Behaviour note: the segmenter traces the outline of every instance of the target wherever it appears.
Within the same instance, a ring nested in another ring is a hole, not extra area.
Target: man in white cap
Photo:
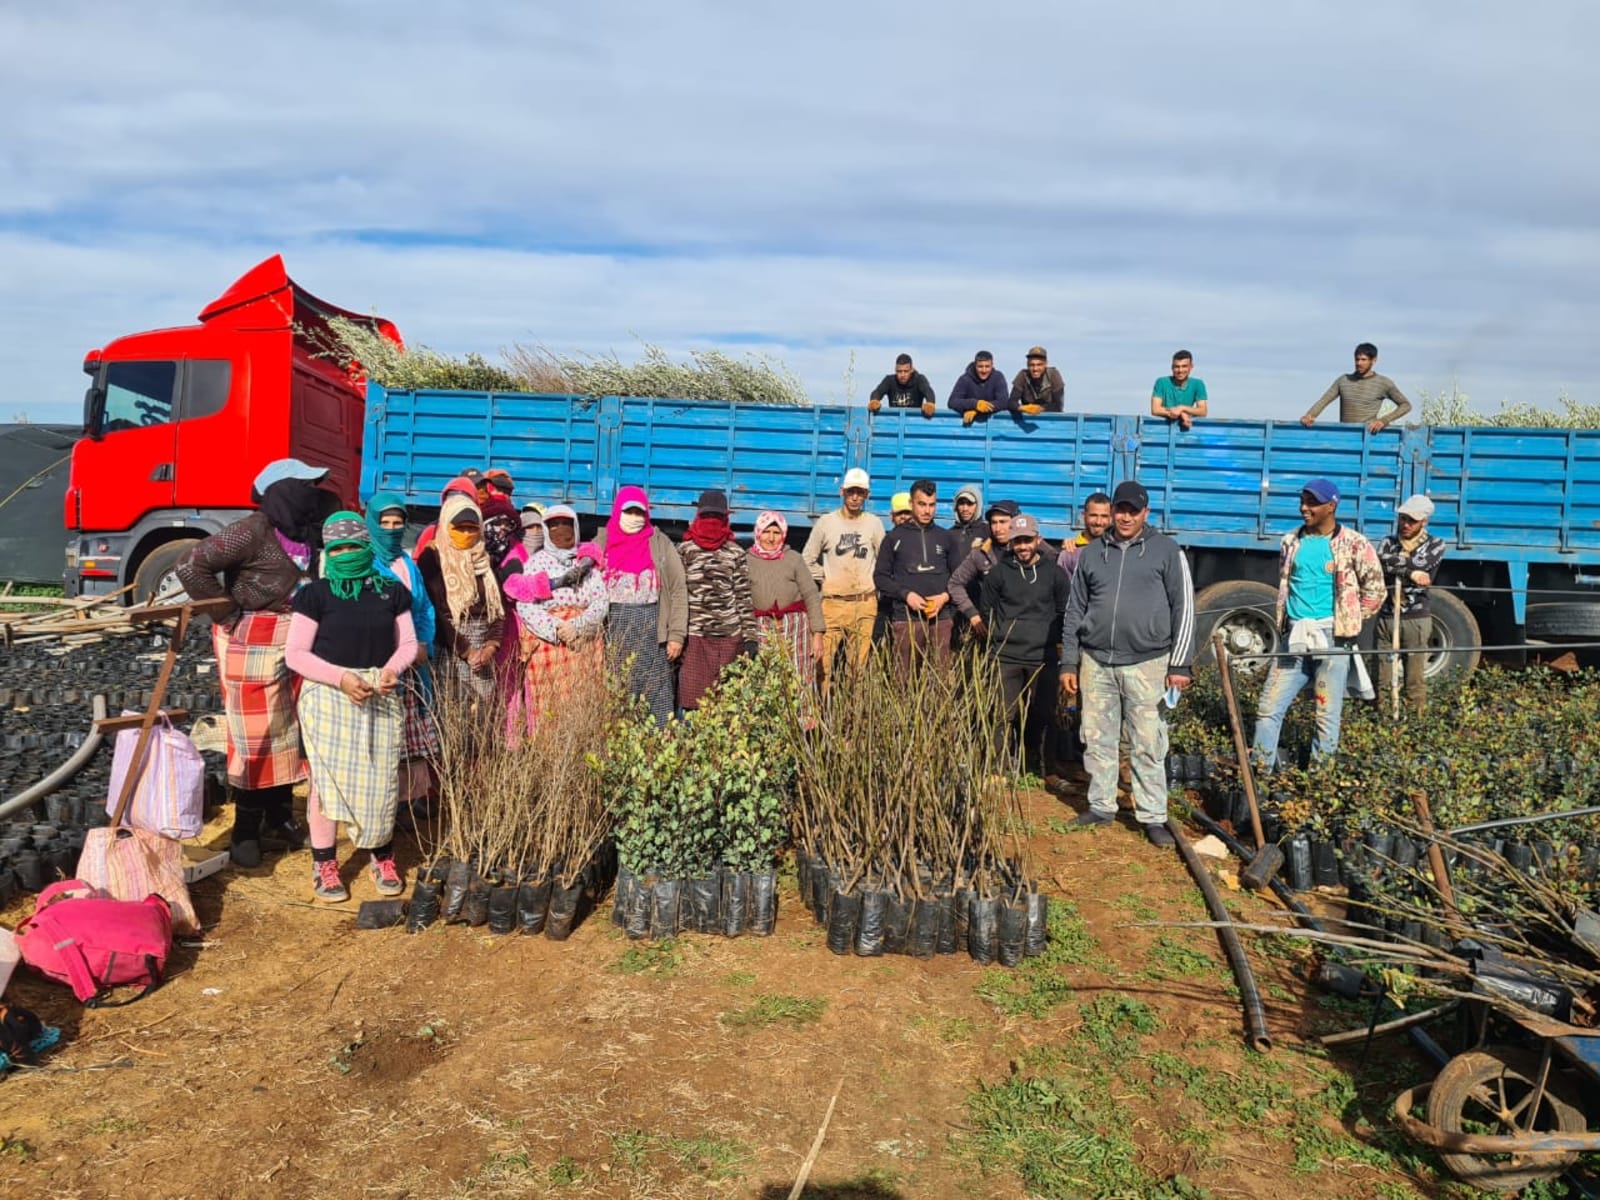
[[[1378,703],[1386,705],[1391,694],[1394,665],[1389,652],[1394,644],[1395,622],[1394,600],[1397,588],[1400,592],[1399,645],[1403,651],[1422,651],[1428,644],[1432,624],[1428,593],[1446,550],[1443,540],[1428,533],[1427,524],[1436,507],[1426,495],[1414,494],[1398,508],[1397,531],[1381,540],[1377,553],[1384,574],[1385,597],[1376,626],[1374,647],[1378,654],[1379,672]],[[1416,652],[1403,654],[1406,704],[1420,716],[1426,706],[1426,654]]]
[[[864,666],[869,655],[878,606],[874,574],[878,551],[886,535],[881,519],[865,510],[871,487],[867,471],[851,467],[841,480],[841,507],[818,518],[801,554],[821,590],[824,624],[823,681],[826,685],[841,648],[854,670]]]

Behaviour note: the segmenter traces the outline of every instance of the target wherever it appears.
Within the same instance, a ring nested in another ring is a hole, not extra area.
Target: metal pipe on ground
[[[1212,917],[1218,923],[1217,934],[1239,987],[1244,1018],[1247,1044],[1257,1051],[1266,1052],[1272,1049],[1271,1037],[1267,1028],[1263,1003],[1241,941],[1209,872],[1192,847],[1178,822],[1169,815],[1166,825],[1192,877],[1202,893]]]
[[[55,790],[78,773],[92,758],[101,745],[103,738],[96,725],[91,722],[91,728],[85,740],[69,758],[48,775],[0,804],[0,819],[30,806]],[[106,701],[104,695],[95,695],[92,702],[93,721],[97,722],[106,717]]]

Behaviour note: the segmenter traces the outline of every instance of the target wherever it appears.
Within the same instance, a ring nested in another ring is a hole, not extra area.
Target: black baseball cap
[[[1018,515],[1020,511],[1019,505],[1015,500],[997,500],[989,505],[984,515],[986,519],[991,516],[999,513],[1014,517]]]
[[[698,512],[704,514],[720,514],[726,516],[729,511],[727,498],[724,492],[718,489],[706,489],[700,495],[697,506]]]
[[[1129,480],[1117,484],[1112,496],[1112,506],[1128,504],[1141,511],[1149,507],[1149,495],[1146,488],[1135,481]]]

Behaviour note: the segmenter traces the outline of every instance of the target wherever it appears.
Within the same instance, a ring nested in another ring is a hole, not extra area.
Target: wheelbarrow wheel
[[[1587,1127],[1578,1091],[1552,1062],[1537,1114],[1528,1111],[1539,1076],[1540,1056],[1527,1050],[1498,1046],[1459,1054],[1444,1067],[1433,1084],[1427,1100],[1427,1121],[1436,1128],[1455,1133],[1507,1134],[1582,1133]],[[1441,1158],[1448,1170],[1459,1179],[1482,1189],[1512,1192],[1558,1175],[1578,1161],[1578,1152],[1485,1155],[1442,1153]]]

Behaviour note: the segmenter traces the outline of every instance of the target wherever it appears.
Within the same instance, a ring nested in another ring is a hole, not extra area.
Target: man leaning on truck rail
[[[894,409],[919,409],[925,418],[932,418],[936,409],[936,395],[930,381],[921,373],[916,371],[911,354],[901,353],[896,357],[894,373],[885,376],[869,395],[868,408],[871,413],[879,412],[885,401]]]
[[[1025,368],[1014,377],[1009,396],[1010,405],[1016,411],[1029,416],[1043,412],[1062,412],[1064,408],[1065,382],[1061,372],[1049,364],[1046,350],[1040,346],[1035,346],[1026,351]]]
[[[979,418],[986,419],[994,413],[1011,408],[1010,396],[1003,376],[995,370],[993,355],[987,350],[979,350],[955,384],[947,402],[948,407],[962,416],[963,424],[970,425]]]
[[[1187,349],[1179,349],[1172,357],[1170,374],[1157,379],[1153,386],[1150,407],[1151,415],[1178,422],[1181,429],[1190,429],[1194,419],[1208,417],[1208,397],[1204,381],[1192,376],[1193,356]]]
[[[1354,350],[1354,371],[1338,377],[1301,420],[1302,425],[1310,427],[1322,411],[1337,397],[1340,402],[1339,421],[1345,423],[1364,423],[1369,433],[1377,433],[1412,410],[1412,405],[1391,379],[1374,371],[1379,352],[1374,344],[1363,341]],[[1379,416],[1386,398],[1396,405],[1389,413]]]

